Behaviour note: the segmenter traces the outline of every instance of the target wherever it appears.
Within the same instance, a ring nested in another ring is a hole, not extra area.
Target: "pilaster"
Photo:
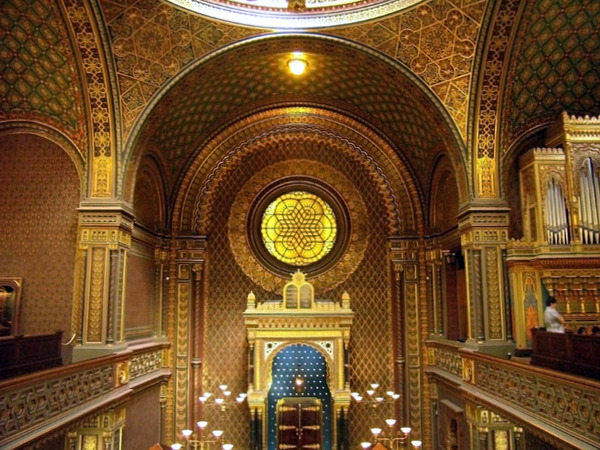
[[[77,273],[74,304],[72,320],[73,329],[76,334],[76,345],[73,351],[73,361],[80,361],[112,353],[126,347],[124,340],[124,305],[128,254],[131,246],[131,236],[133,228],[133,219],[131,214],[119,205],[103,206],[80,207],[78,230],[79,242],[77,258]]]
[[[390,238],[391,259],[395,276],[393,289],[394,295],[394,301],[398,305],[393,310],[397,311],[399,322],[398,342],[403,346],[397,350],[397,362],[402,362],[405,366],[399,365],[398,369],[403,371],[398,376],[399,381],[398,392],[402,393],[402,404],[398,419],[402,424],[407,423],[413,430],[411,434],[415,439],[422,438],[424,427],[424,416],[423,405],[427,401],[423,399],[424,389],[422,376],[421,338],[423,331],[421,327],[425,322],[423,314],[427,314],[427,311],[422,311],[421,294],[419,279],[420,269],[420,249],[419,240],[415,238]]]
[[[514,344],[509,337],[508,305],[505,299],[504,253],[508,239],[509,213],[504,204],[488,204],[484,205],[471,205],[459,213],[459,227],[467,277],[468,333],[467,345],[487,353],[504,356],[514,348]]]
[[[174,353],[175,357],[174,392],[175,417],[173,434],[178,430],[187,428],[194,429],[195,422],[200,419],[201,412],[197,400],[202,393],[203,346],[204,326],[204,278],[206,255],[206,236],[184,238],[176,242],[176,278],[174,326]]]
[[[444,317],[444,303],[443,298],[444,282],[443,271],[444,253],[441,246],[438,242],[433,241],[431,246],[427,249],[426,255],[427,261],[427,271],[426,275],[427,281],[427,297],[429,301],[428,309],[429,336],[445,336]]]

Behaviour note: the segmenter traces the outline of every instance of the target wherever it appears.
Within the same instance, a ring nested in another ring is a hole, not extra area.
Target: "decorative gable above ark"
[[[310,336],[323,336],[324,330],[337,330],[336,335],[347,341],[352,324],[354,313],[350,307],[350,296],[346,291],[343,295],[341,301],[315,299],[313,285],[307,281],[305,274],[299,270],[292,276],[292,280],[285,285],[283,291],[283,299],[258,301],[252,292],[248,295],[247,306],[244,317],[250,340],[256,337],[255,333],[267,329],[285,329],[287,337],[291,337],[288,331],[310,328]],[[328,337],[333,337],[332,332],[327,332]]]

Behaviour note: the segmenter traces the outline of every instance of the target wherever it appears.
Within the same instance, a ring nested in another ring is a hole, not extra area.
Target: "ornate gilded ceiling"
[[[85,120],[83,104],[77,73],[74,69],[75,59],[60,9],[54,2],[33,2],[22,0],[7,0],[2,2],[0,17],[0,120],[23,119],[41,121],[62,131],[78,145],[80,149],[85,147]]]
[[[4,0],[0,17],[0,106],[0,117],[5,127],[13,120],[31,120],[54,128],[77,146],[85,159],[89,154],[110,156],[112,148],[120,150],[118,166],[124,168],[135,138],[152,139],[169,165],[174,179],[198,144],[218,127],[252,110],[272,104],[312,104],[344,111],[378,129],[392,141],[422,179],[430,169],[431,149],[472,147],[458,158],[470,167],[471,155],[501,156],[525,132],[553,121],[563,109],[572,114],[600,115],[600,36],[600,2],[589,0],[434,0],[399,2],[304,2],[305,10],[284,11],[284,15],[335,17],[329,13],[357,11],[369,18],[344,25],[343,15],[321,27],[304,26],[315,36],[299,31],[287,37],[266,28],[252,27],[214,19],[187,8],[194,0],[180,8],[164,0],[56,0],[40,2]],[[283,59],[296,43],[302,43],[311,60],[307,77],[293,80],[281,71]],[[258,0],[215,0],[211,5],[227,5],[246,10],[282,7],[276,0],[267,7]],[[380,17],[368,8],[393,5],[410,7]],[[113,71],[115,83],[106,75]]]
[[[111,0],[100,0],[107,19],[122,96],[121,100],[126,134],[153,94],[187,64],[231,43],[256,35],[270,33],[269,30],[232,25],[179,9],[158,0],[123,2]],[[472,65],[479,31],[487,0],[433,0],[416,2],[418,6],[404,12],[362,24],[339,28],[319,29],[320,33],[335,35],[359,42],[384,53],[407,66],[431,88],[444,104],[464,138],[466,131],[466,123]],[[360,2],[363,6],[372,2]]]
[[[285,29],[300,29],[330,27],[351,23],[360,22],[385,16],[406,9],[425,0],[167,0],[172,3],[182,7],[216,19],[264,28]]]
[[[520,24],[507,81],[506,95],[504,99],[505,109],[503,120],[503,150],[507,149],[514,139],[526,131],[538,126],[556,121],[562,110],[579,115],[598,115],[600,111],[600,2],[593,0],[536,0],[526,9]]]
[[[441,100],[464,138],[466,134],[469,93],[478,35],[488,0],[480,0],[459,2],[446,0],[434,0],[402,13],[382,20],[340,29],[329,30],[330,33],[363,43],[384,53],[405,65],[427,85]]]
[[[146,120],[140,139],[162,153],[172,176],[181,171],[205,139],[234,118],[243,116],[254,110],[282,104],[300,104],[326,107],[359,117],[393,141],[398,151],[410,164],[423,183],[438,149],[445,148],[457,152],[457,146],[448,123],[432,101],[408,78],[375,56],[348,45],[338,40],[294,35],[283,35],[278,37],[257,40],[231,49],[218,55],[192,70],[168,91]],[[286,63],[295,49],[303,51],[309,64],[307,73],[301,77],[294,77],[287,70]]]

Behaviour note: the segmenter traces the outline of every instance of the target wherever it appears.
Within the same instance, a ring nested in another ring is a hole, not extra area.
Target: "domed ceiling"
[[[162,98],[158,98],[138,136],[135,154],[152,149],[163,156],[168,182],[172,186],[185,170],[200,149],[216,132],[235,120],[259,110],[288,105],[321,107],[344,113],[368,125],[391,143],[424,187],[433,162],[439,151],[444,150],[459,154],[459,139],[449,117],[443,113],[444,109],[408,72],[403,73],[381,59],[377,55],[336,39],[295,35],[282,35],[275,37],[258,39],[235,46],[193,67],[168,89]],[[301,50],[308,64],[307,72],[298,78],[290,74],[286,64],[293,52]]]
[[[173,4],[198,13],[217,19],[244,25],[278,29],[302,29],[327,27],[350,24],[378,18],[394,13],[424,1],[425,0],[168,0]]]

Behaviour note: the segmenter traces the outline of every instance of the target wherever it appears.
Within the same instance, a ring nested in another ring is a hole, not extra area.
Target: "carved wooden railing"
[[[57,430],[78,422],[91,414],[97,414],[129,396],[139,387],[155,382],[160,382],[169,377],[171,373],[165,366],[167,344],[152,344],[138,345],[118,354],[41,371],[0,382],[0,448],[4,449],[19,448],[26,444],[48,436]]]
[[[48,368],[59,366],[62,364],[61,351],[61,343],[63,332],[61,331],[53,334],[0,337],[0,379],[12,377]]]
[[[444,378],[482,404],[499,412],[519,426],[532,428],[536,424],[542,424],[542,429],[548,432],[560,448],[596,448],[600,438],[600,382],[590,379],[533,366],[525,363],[502,359],[469,350],[460,346],[438,342],[429,342],[428,346],[429,364],[427,371],[431,376]]]
[[[600,336],[582,335],[575,334],[571,332],[559,333],[545,331],[538,329],[532,329],[533,352],[531,356],[531,363],[540,366],[593,378],[600,379]]]

